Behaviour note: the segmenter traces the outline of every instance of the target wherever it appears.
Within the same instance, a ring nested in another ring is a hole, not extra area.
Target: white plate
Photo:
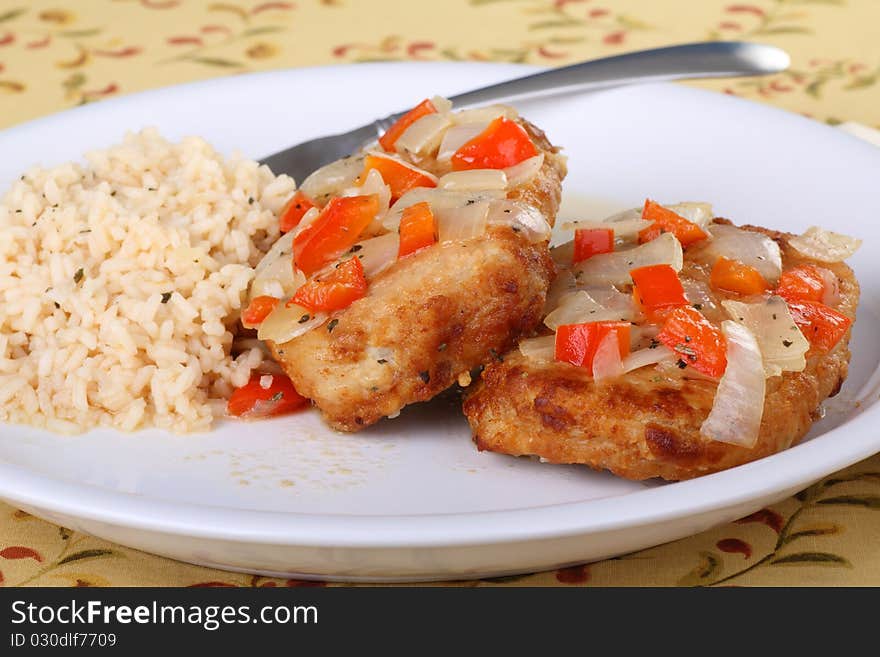
[[[72,439],[12,425],[0,427],[0,497],[43,518],[133,547],[195,563],[259,573],[346,580],[462,578],[538,570],[617,555],[692,534],[778,501],[825,475],[880,451],[877,404],[880,345],[874,337],[880,296],[880,258],[876,258],[880,150],[807,119],[729,97],[674,86],[656,85],[520,103],[521,111],[567,149],[570,159],[565,215],[635,206],[647,195],[662,200],[707,200],[732,220],[798,231],[814,223],[863,237],[867,244],[852,261],[864,289],[853,340],[853,368],[842,395],[802,445],[758,462],[693,481],[668,485],[633,483],[578,467],[561,467],[475,451],[459,411],[449,399],[428,404],[353,436],[333,434],[311,413],[254,424],[226,423],[210,435],[178,437],[152,431],[126,436],[103,430]],[[105,101],[13,128],[0,135],[0,182],[3,186],[31,163],[54,164],[119,140],[126,130],[156,124],[168,137],[201,134],[226,152],[237,148],[256,158],[311,136],[339,131],[436,93],[451,93],[529,70],[505,65],[449,64],[379,64],[285,71],[225,78]]]

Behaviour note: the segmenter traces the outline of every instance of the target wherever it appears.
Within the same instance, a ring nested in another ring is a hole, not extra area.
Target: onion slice
[[[403,155],[427,155],[438,149],[447,128],[452,124],[448,115],[440,112],[433,112],[418,119],[403,132],[394,144],[395,151]]]
[[[272,341],[279,345],[302,335],[316,327],[320,326],[327,320],[328,315],[324,313],[312,313],[304,307],[296,305],[287,306],[284,300],[263,320],[258,329],[258,339],[266,341]],[[308,319],[303,321],[304,316]]]
[[[757,340],[748,328],[731,320],[725,320],[721,326],[727,345],[727,367],[719,382],[711,411],[701,427],[701,434],[707,438],[752,449],[758,440],[765,399],[765,380],[762,356]]]
[[[489,190],[470,192],[463,192],[430,188],[415,188],[405,193],[391,208],[382,221],[383,226],[388,230],[396,231],[399,227],[401,215],[406,208],[421,202],[427,202],[436,216],[438,212],[448,209],[459,208],[484,201],[502,198],[506,195],[503,190]]]
[[[704,230],[708,227],[714,217],[713,208],[711,204],[703,202],[682,202],[677,204],[667,205],[663,206],[689,221],[697,225]]]
[[[365,240],[356,244],[350,252],[360,259],[366,278],[374,278],[397,261],[399,246],[399,236],[395,231],[383,235]]]
[[[525,339],[519,342],[519,350],[526,358],[543,362],[553,361],[555,358],[555,335],[549,335],[540,337]]]
[[[308,176],[300,186],[300,190],[321,205],[331,196],[337,195],[344,189],[352,185],[363,170],[364,155],[359,155],[342,158],[320,168]]]
[[[549,240],[552,230],[543,213],[533,206],[521,201],[505,199],[490,201],[487,221],[488,225],[506,225],[511,227],[532,243]]]
[[[483,235],[486,229],[489,207],[489,202],[482,201],[457,207],[439,208],[432,207],[438,226],[438,242],[446,242],[471,239]]]
[[[375,169],[370,169],[362,183],[353,185],[343,190],[339,195],[343,197],[348,197],[374,194],[378,197],[379,205],[377,216],[382,217],[387,211],[391,201],[391,191],[390,186],[386,184],[381,174]]]
[[[620,349],[617,331],[609,331],[599,344],[594,355],[592,365],[592,372],[594,380],[598,382],[609,379],[618,377],[625,372],[620,354]]]
[[[723,257],[735,260],[752,267],[758,271],[770,284],[775,286],[778,281],[782,271],[781,251],[777,243],[764,234],[724,224],[714,224],[708,228],[713,238],[706,246],[705,252],[714,258]]]
[[[816,226],[812,226],[801,235],[791,238],[788,243],[800,253],[812,259],[827,263],[840,262],[852,256],[862,244],[862,240],[845,235],[826,230]]]
[[[646,348],[635,351],[631,353],[622,361],[622,365],[624,373],[662,362],[668,360],[672,360],[676,358],[675,353],[670,349],[662,345],[651,348]]]
[[[564,325],[606,321],[633,321],[636,311],[630,295],[626,295],[610,288],[613,292],[606,291],[604,295],[602,290],[592,291],[599,299],[584,290],[577,290],[562,297],[557,308],[548,314],[544,320],[544,325],[553,330]]]
[[[776,376],[786,371],[793,372],[802,372],[806,365],[805,355],[811,346],[795,323],[787,304],[783,298],[774,295],[763,301],[756,303],[747,303],[731,300],[722,301],[721,304],[733,319],[748,328],[756,338],[763,358],[765,374],[768,377]]]
[[[454,113],[452,117],[456,124],[467,124],[480,123],[487,124],[499,117],[504,117],[508,119],[515,119],[519,116],[516,109],[508,105],[495,104],[476,108],[460,110]]]
[[[623,285],[632,284],[630,271],[637,268],[651,265],[668,264],[676,271],[680,271],[683,265],[683,251],[680,243],[672,233],[664,233],[657,238],[635,248],[603,254],[595,255],[574,266],[572,270],[581,281],[592,284],[609,283],[613,285]]]
[[[256,266],[254,278],[251,284],[248,299],[264,295],[280,298],[291,296],[305,281],[305,276],[299,271],[294,269],[292,258],[292,246],[294,235],[287,233],[278,240]]]
[[[508,189],[512,189],[528,182],[534,178],[540,171],[544,163],[545,157],[543,151],[538,154],[503,170],[507,178],[507,185]]]
[[[441,189],[456,191],[503,190],[508,187],[508,180],[504,170],[496,169],[470,169],[472,170],[454,171],[440,177],[437,186]]]
[[[466,143],[480,134],[488,127],[489,121],[480,121],[482,122],[468,123],[454,125],[447,130],[444,135],[438,150],[437,161],[441,163],[449,161],[455,153]]]

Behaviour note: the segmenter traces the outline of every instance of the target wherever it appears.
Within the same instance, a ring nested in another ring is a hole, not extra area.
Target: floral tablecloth
[[[485,60],[554,65],[641,48],[704,39],[745,39],[775,43],[794,57],[790,71],[764,79],[700,82],[701,86],[776,105],[834,125],[849,120],[880,128],[880,3],[875,0],[655,0],[407,0],[209,1],[205,0],[0,0],[0,127],[116,95],[203,78],[284,67],[381,60]],[[880,585],[880,455],[828,478],[784,502],[723,527],[687,539],[604,562],[525,576],[457,583],[463,585]],[[99,585],[170,585],[287,586],[313,583],[240,575],[178,563],[69,531],[0,503],[0,585],[94,586]]]

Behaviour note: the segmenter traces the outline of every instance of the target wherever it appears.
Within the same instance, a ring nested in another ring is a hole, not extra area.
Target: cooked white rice
[[[128,431],[155,426],[178,432],[206,431],[233,388],[248,382],[251,371],[262,363],[263,353],[254,347],[232,358],[231,351],[242,300],[257,261],[278,236],[276,213],[294,189],[292,178],[274,176],[267,168],[240,157],[224,159],[200,138],[187,138],[179,144],[168,143],[154,130],[144,130],[112,148],[87,154],[87,166],[71,163],[51,169],[32,169],[15,182],[0,204],[0,421],[37,425],[59,432],[77,432],[101,425]]]

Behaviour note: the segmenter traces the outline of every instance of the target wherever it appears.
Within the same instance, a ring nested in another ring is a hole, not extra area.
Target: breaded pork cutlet
[[[393,128],[379,145],[309,177],[295,201],[310,209],[274,256],[293,260],[296,282],[274,295],[281,300],[260,325],[259,333],[300,394],[310,399],[333,429],[354,432],[400,411],[405,405],[430,399],[470,371],[510,348],[540,324],[547,290],[555,271],[548,247],[549,234],[559,205],[566,162],[542,132],[503,106],[453,113],[435,98],[432,111],[414,110],[418,116],[401,129]],[[373,195],[363,221],[346,219],[352,231],[342,239],[330,235],[337,206]],[[252,299],[268,290],[258,273]],[[336,240],[329,257],[314,254]],[[269,261],[262,272],[278,269]]]
[[[590,278],[606,275],[608,255],[593,255],[600,260],[573,270],[584,272],[576,282],[571,277],[566,294],[581,287],[598,303],[573,306],[574,297],[568,296],[569,312],[549,320],[587,323],[605,308],[626,321],[630,344],[609,360],[577,363],[564,339],[577,331],[558,325],[556,335],[529,341],[486,368],[463,404],[478,449],[520,456],[531,455],[552,463],[582,464],[630,479],[688,479],[739,465],[784,450],[802,438],[819,416],[822,401],[838,392],[846,377],[850,355],[848,343],[860,289],[852,271],[818,234],[833,241],[843,237],[814,230],[812,240],[748,225],[739,230],[720,219],[699,228],[707,237],[685,244],[682,262],[633,271],[629,285],[618,279],[615,291],[628,296],[602,295],[602,284],[591,286]],[[634,292],[640,298],[630,313],[626,308]],[[673,282],[680,279],[676,303]],[[777,246],[779,262],[770,266]]]

